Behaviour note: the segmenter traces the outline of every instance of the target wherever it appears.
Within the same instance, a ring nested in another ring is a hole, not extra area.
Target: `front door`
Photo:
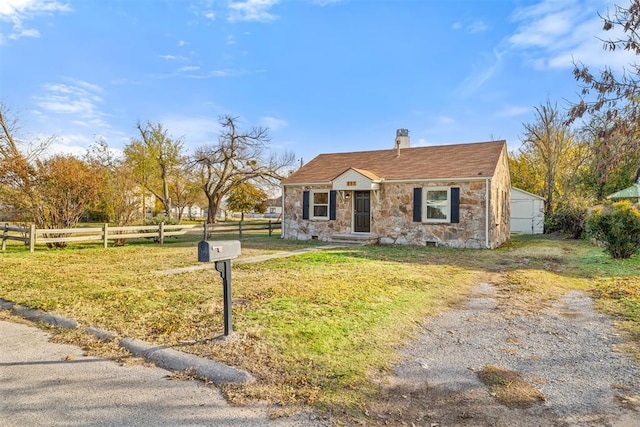
[[[370,191],[354,191],[354,232],[370,232]]]

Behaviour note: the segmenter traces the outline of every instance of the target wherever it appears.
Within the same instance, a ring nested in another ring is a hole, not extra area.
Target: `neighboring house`
[[[640,207],[640,168],[636,175],[636,181],[632,186],[607,196],[607,199],[611,199],[615,201],[627,199],[632,201],[633,203],[637,203]]]
[[[408,130],[397,130],[395,149],[345,153],[321,154],[281,182],[284,197],[283,238],[297,240],[316,239],[329,242],[362,239],[383,244],[439,245],[461,248],[496,248],[510,238],[510,208],[509,203],[511,186],[505,141],[409,148]]]
[[[511,222],[510,229],[511,233],[536,234],[544,234],[544,213],[545,199],[541,197],[518,188],[512,187],[511,192],[510,204],[511,212]]]
[[[266,200],[266,211],[264,215],[267,218],[277,218],[281,216],[283,211],[282,206],[282,196],[276,198],[271,198]]]

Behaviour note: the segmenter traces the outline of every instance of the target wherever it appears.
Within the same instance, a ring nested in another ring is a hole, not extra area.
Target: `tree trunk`
[[[218,201],[216,196],[214,195],[210,195],[212,196],[207,195],[208,202],[207,223],[211,224],[216,223],[216,215],[218,208]]]
[[[161,165],[161,176],[163,184],[163,198],[162,200],[167,218],[171,218],[171,201],[169,192],[169,188],[166,169],[167,166]]]

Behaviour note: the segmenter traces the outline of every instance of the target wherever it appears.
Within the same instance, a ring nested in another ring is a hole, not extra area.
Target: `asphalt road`
[[[169,372],[162,369],[142,366],[122,366],[109,360],[84,356],[81,349],[72,345],[51,343],[46,332],[28,325],[0,320],[0,425],[7,427],[20,426],[201,426],[293,426],[314,425],[309,420],[293,419],[268,420],[266,407],[233,407],[227,403],[216,388],[197,381],[185,381],[168,379]]]

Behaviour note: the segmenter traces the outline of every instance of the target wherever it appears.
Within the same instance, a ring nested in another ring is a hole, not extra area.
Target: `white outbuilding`
[[[544,209],[545,199],[541,197],[518,188],[512,187],[511,192],[511,222],[510,229],[511,233],[536,234],[542,234],[544,231]]]

